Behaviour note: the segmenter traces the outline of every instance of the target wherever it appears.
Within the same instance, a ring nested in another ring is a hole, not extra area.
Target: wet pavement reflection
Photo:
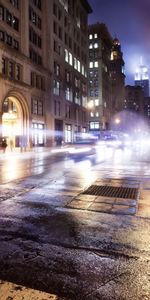
[[[17,284],[57,295],[68,300],[96,300],[100,299],[113,300],[128,299],[137,300],[150,299],[150,200],[150,171],[148,154],[135,154],[132,148],[116,149],[104,147],[99,147],[97,154],[86,157],[71,159],[62,153],[57,155],[47,151],[36,153],[7,154],[0,157],[0,279],[7,282],[13,282]],[[81,193],[96,181],[101,185],[120,186],[140,189],[140,197],[135,199],[108,197],[85,195]]]

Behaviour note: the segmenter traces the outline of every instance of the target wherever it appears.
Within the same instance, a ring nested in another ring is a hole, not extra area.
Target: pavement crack
[[[84,299],[86,300],[87,296],[89,299],[89,295],[91,300],[92,299],[93,299],[95,298],[91,298],[91,296],[97,292],[103,287],[104,287],[111,282],[114,281],[122,276],[129,274],[129,271],[125,271],[127,272],[123,272],[119,274],[117,274],[115,275],[110,277],[108,280],[104,281],[104,283],[100,285],[100,287],[85,295],[84,294]]]

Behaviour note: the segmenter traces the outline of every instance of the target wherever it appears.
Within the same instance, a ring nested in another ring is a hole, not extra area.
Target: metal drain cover
[[[137,199],[138,195],[138,188],[120,187],[114,186],[100,185],[91,185],[88,189],[81,193],[84,194],[96,196],[102,196],[118,198],[131,199]]]

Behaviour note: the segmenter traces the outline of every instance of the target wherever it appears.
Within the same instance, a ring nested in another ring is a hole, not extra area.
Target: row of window
[[[6,75],[7,76],[12,79],[20,81],[21,79],[22,81],[22,66],[11,60],[6,57],[2,57],[2,74]]]
[[[71,102],[73,102],[73,97],[74,99],[74,103],[79,104],[77,105],[81,105],[82,102],[82,106],[86,106],[87,104],[87,99],[86,95],[82,95],[82,98],[81,96],[81,92],[79,90],[75,90],[74,93],[74,98],[73,96],[73,92],[71,87],[66,87],[65,90],[65,99]],[[60,82],[55,79],[53,81],[53,94],[57,96],[60,96],[61,86]]]
[[[78,120],[79,115],[79,111],[75,108],[71,107],[70,105],[66,105],[65,108],[65,118],[71,119]],[[61,115],[61,102],[59,100],[55,100],[54,103],[54,112],[55,116],[60,117]],[[86,119],[86,112],[83,111],[82,114],[82,121],[84,121],[85,123]]]
[[[97,78],[93,78],[95,79],[90,79],[89,84],[90,87],[98,87],[98,82]]]
[[[83,48],[86,44],[86,40],[82,37],[80,36],[80,32],[75,28],[74,27],[73,34],[75,40],[76,38],[77,43],[80,44],[80,38],[81,40],[81,45]],[[64,16],[64,25],[66,32],[72,35],[72,22],[70,22],[69,18],[66,16]],[[62,12],[56,4],[55,2],[53,5],[53,13],[59,22],[61,20],[62,16]],[[77,25],[80,29],[80,23],[81,22],[77,21]],[[65,9],[67,6],[67,0],[66,3],[63,5]],[[84,23],[84,27],[86,28],[86,20]],[[66,9],[64,10],[68,11]],[[79,12],[76,13],[79,14]],[[73,15],[72,16],[73,18]]]
[[[43,101],[37,98],[32,98],[31,101],[31,113],[37,115],[43,115]]]
[[[98,68],[99,64],[99,62],[97,61],[91,61],[93,62],[89,62],[89,68]]]
[[[92,120],[89,124],[90,130],[96,130],[100,129],[100,123],[98,122],[93,122]]]
[[[81,56],[81,58],[86,64],[86,54],[82,51],[81,51],[79,46],[79,42],[78,41],[78,45],[75,41],[73,46],[72,38],[68,35],[69,34],[65,32],[64,35],[64,39],[65,45],[69,47],[72,51],[72,47],[73,49],[75,54],[79,57]],[[59,25],[55,20],[53,23],[53,31],[62,41],[63,37],[63,33],[61,25]]]
[[[32,27],[30,27],[29,30],[29,38],[31,42],[35,45],[40,48],[42,47],[42,41],[40,36],[34,31]]]
[[[99,117],[99,112],[90,112],[90,117],[94,118],[95,116],[96,118]]]
[[[89,34],[89,40],[96,39],[98,38],[98,34],[96,33],[92,34]]]
[[[4,21],[5,22],[10,26],[17,31],[19,31],[19,22],[18,18],[14,16],[14,15],[10,13],[8,9],[7,9],[1,5],[0,6],[0,20]]]
[[[98,97],[99,95],[99,90],[97,89],[90,89],[89,91],[89,95],[92,97]]]
[[[97,46],[99,46],[97,42],[93,43],[90,43],[89,45],[89,49],[93,49],[94,48],[95,49],[99,47]]]
[[[41,90],[45,90],[45,77],[42,76],[37,74],[38,73],[32,72],[31,73],[31,85],[32,87],[36,87],[36,88]]]
[[[34,8],[29,7],[29,19],[32,23],[33,24],[40,29],[42,28],[42,24],[41,19],[36,13],[33,9]]]
[[[89,74],[90,79],[97,78],[98,80],[98,70],[91,70],[90,69]]]
[[[98,106],[102,104],[102,100],[101,102],[100,99],[93,99],[95,100],[90,100],[89,105],[91,107]]]
[[[74,79],[74,86],[77,88],[81,88],[83,93],[87,93],[87,87],[85,83],[80,81],[80,79],[76,76],[72,76],[71,72],[67,70],[65,70],[65,79],[68,84],[71,84]],[[54,62],[54,74],[59,77],[60,77],[61,73],[60,70],[60,66],[55,60]]]
[[[65,62],[66,62],[70,65],[74,67],[74,69],[81,73],[83,76],[87,77],[87,73],[84,65],[82,64],[81,63],[75,56],[73,59],[73,56],[71,52],[69,52],[66,48],[65,51]]]
[[[16,50],[19,50],[19,42],[10,35],[5,32],[1,30],[0,31],[0,41],[4,42],[5,43]]]
[[[77,6],[75,1],[69,1],[63,0],[59,0],[59,1],[63,7],[66,12],[70,14],[74,19],[78,28],[80,28],[81,31],[85,33],[86,32],[86,28],[87,20],[85,14],[81,8],[82,7]],[[57,9],[59,14],[59,8],[54,4],[55,5],[55,9],[53,8],[54,13],[57,18]]]
[[[36,64],[37,64],[41,65],[42,63],[42,58],[40,54],[39,56],[39,52],[38,54],[35,50],[32,50],[34,49],[30,47],[29,56],[32,61]]]

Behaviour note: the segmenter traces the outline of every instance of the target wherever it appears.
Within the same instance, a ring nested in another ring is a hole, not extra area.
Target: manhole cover
[[[137,199],[138,193],[138,188],[120,187],[112,186],[100,185],[102,186],[96,185],[91,185],[89,188],[82,193],[83,194],[98,196],[102,196],[118,198],[135,199]]]

